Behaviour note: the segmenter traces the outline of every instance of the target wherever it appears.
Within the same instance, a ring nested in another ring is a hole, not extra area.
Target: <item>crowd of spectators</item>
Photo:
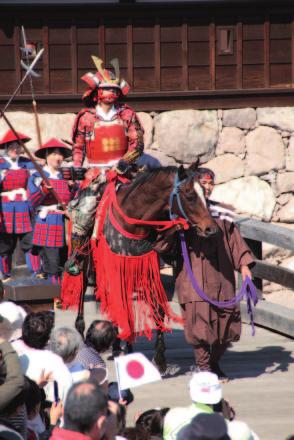
[[[54,312],[27,312],[21,307],[11,302],[1,301],[0,308],[0,440],[111,440],[115,439],[154,440],[258,440],[258,438],[245,423],[234,419],[235,415],[229,404],[223,399],[222,388],[215,374],[208,372],[194,373],[189,382],[190,405],[182,408],[157,408],[146,411],[138,416],[134,426],[128,427],[126,423],[127,408],[135,398],[129,389],[119,393],[117,382],[109,383],[106,365],[101,354],[110,349],[117,335],[111,323],[101,320],[96,320],[91,323],[84,338],[73,328],[65,326],[54,328]]]

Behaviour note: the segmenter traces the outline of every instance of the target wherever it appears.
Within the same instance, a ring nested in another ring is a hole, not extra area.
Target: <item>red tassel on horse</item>
[[[136,335],[145,335],[148,339],[152,339],[152,330],[155,329],[165,331],[171,331],[170,326],[165,323],[165,320],[172,320],[178,322],[182,322],[181,318],[174,314],[168,303],[168,300],[160,278],[160,274],[158,257],[155,251],[152,251],[140,256],[126,256],[117,254],[112,251],[107,243],[106,238],[102,235],[98,243],[93,242],[92,247],[95,266],[99,269],[96,271],[97,291],[96,295],[101,304],[101,312],[105,314],[113,323],[119,327],[120,331],[119,337],[130,342],[133,341]]]
[[[69,308],[78,309],[83,291],[84,286],[83,279],[83,275],[82,271],[79,275],[74,276],[65,271],[63,275],[61,290],[61,294],[62,308],[65,309]]]

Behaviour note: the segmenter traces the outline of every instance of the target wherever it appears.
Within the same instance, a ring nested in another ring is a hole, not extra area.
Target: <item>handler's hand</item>
[[[252,279],[252,274],[248,266],[246,265],[242,265],[241,267],[241,271],[242,279],[244,282],[247,276],[251,279]]]

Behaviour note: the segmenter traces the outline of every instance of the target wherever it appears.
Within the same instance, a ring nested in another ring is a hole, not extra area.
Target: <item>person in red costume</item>
[[[96,209],[101,197],[101,186],[106,180],[106,171],[113,170],[115,174],[123,175],[129,170],[131,163],[135,162],[142,154],[144,147],[143,137],[144,131],[136,114],[130,107],[119,101],[122,97],[127,95],[129,87],[125,80],[120,80],[118,60],[111,60],[115,73],[102,67],[103,61],[93,56],[92,58],[97,68],[97,73],[87,73],[81,79],[87,83],[88,87],[83,96],[83,100],[87,106],[77,114],[73,129],[73,164],[76,169],[82,166],[89,168],[81,185],[77,197],[69,204],[69,209],[72,219],[72,229],[71,233],[72,243],[72,256],[81,247],[91,234],[94,222]],[[80,270],[74,256],[69,264],[71,274],[78,274]]]
[[[75,121],[73,131],[73,159],[75,168],[83,165],[86,160],[90,167],[97,167],[103,170],[111,168],[115,166],[117,172],[121,174],[125,173],[130,163],[134,162],[142,153],[144,148],[143,137],[144,131],[136,114],[130,107],[118,101],[129,92],[129,86],[124,80],[120,80],[117,60],[113,60],[113,64],[115,68],[115,74],[109,70],[102,68],[102,60],[92,57],[99,70],[95,74],[87,73],[81,79],[86,82],[89,87],[87,91],[83,94],[83,99],[87,107],[79,112]]]

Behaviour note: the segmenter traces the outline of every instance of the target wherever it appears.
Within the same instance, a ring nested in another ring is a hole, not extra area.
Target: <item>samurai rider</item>
[[[120,79],[118,61],[112,60],[115,73],[102,67],[102,60],[92,57],[97,69],[97,73],[87,73],[81,78],[89,86],[83,96],[83,100],[87,107],[80,111],[75,121],[73,129],[73,162],[77,173],[82,165],[90,167],[86,174],[86,179],[82,184],[78,195],[74,201],[70,203],[69,210],[73,219],[72,230],[72,246],[73,252],[85,242],[92,232],[96,209],[101,197],[101,189],[106,180],[106,172],[113,168],[118,175],[126,174],[131,164],[142,154],[144,146],[143,139],[143,129],[135,112],[119,100],[129,92],[129,87],[125,80]],[[69,264],[69,272],[73,275],[78,274],[80,270],[77,263],[73,262]]]
[[[27,158],[21,155],[22,148],[12,130],[8,130],[0,141],[0,148],[4,149],[4,153],[0,160],[0,269],[3,283],[11,280],[12,260],[12,255],[19,239],[21,249],[22,249],[25,255],[27,265],[33,274],[37,273],[39,269],[39,261],[38,257],[31,254],[32,242],[32,232],[33,228],[30,207],[27,195],[28,182],[30,175],[34,169],[33,163]],[[20,139],[24,142],[31,141],[27,135],[21,133],[17,133]]]

